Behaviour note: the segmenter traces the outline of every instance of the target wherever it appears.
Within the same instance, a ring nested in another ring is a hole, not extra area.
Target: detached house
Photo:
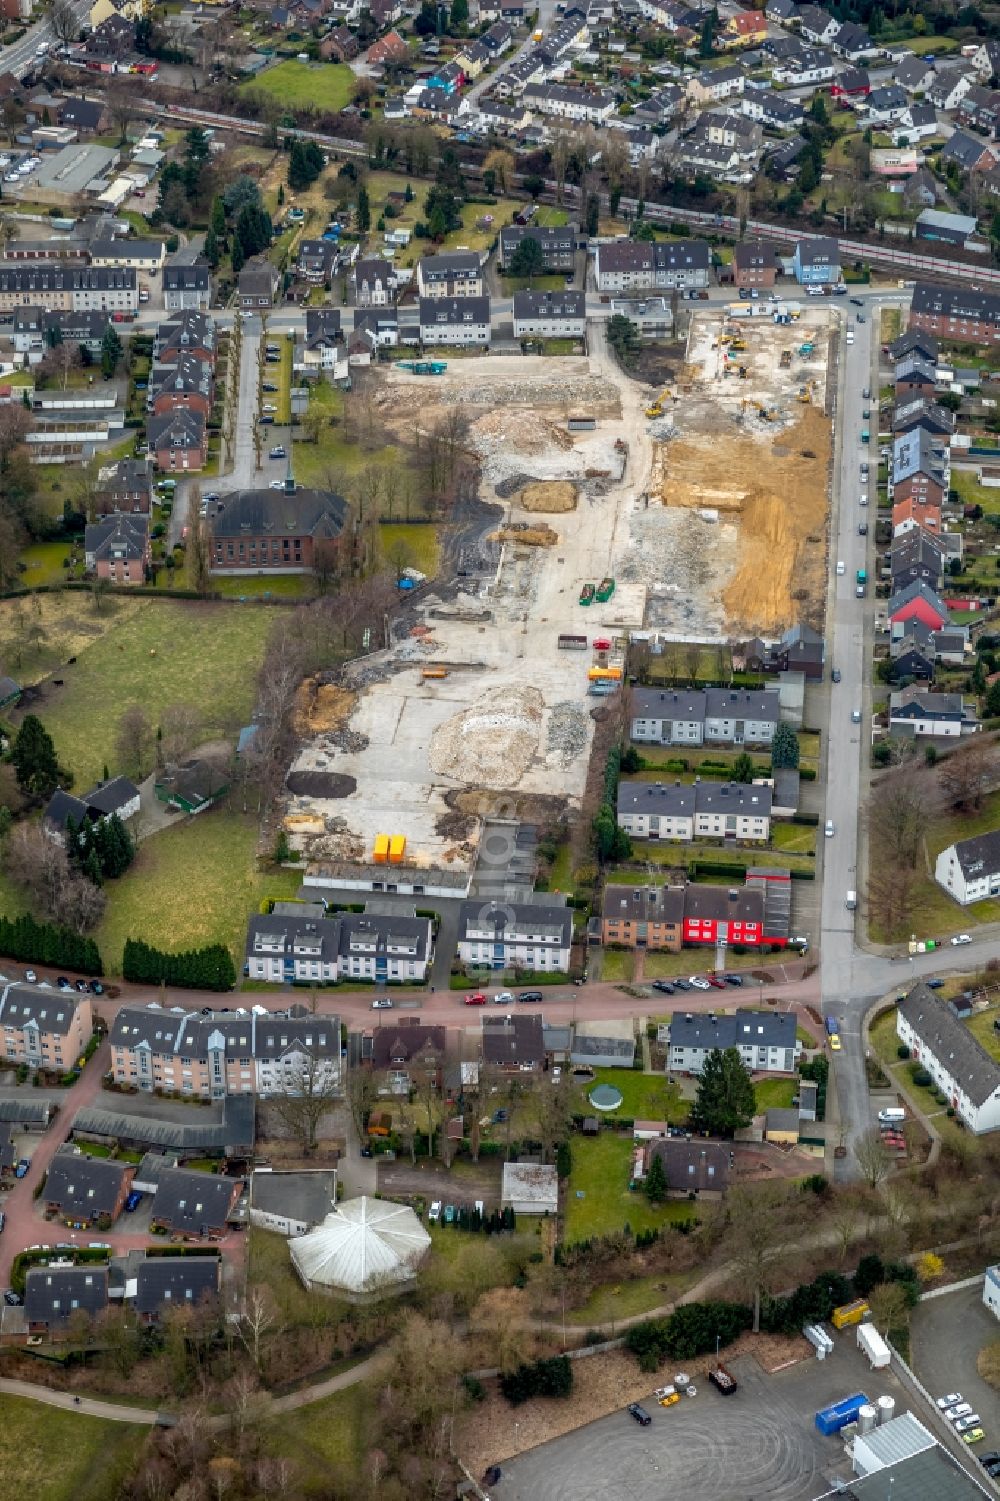
[[[387,1091],[392,1094],[408,1094],[417,1078],[432,1076],[437,1087],[441,1087],[446,1056],[447,1029],[443,1026],[428,1026],[416,1025],[398,1026],[390,1024],[377,1029],[372,1038],[370,1060],[373,1070],[385,1076]]]
[[[552,228],[535,226],[507,225],[501,228],[499,244],[499,263],[503,269],[509,270],[512,259],[523,240],[530,239],[538,244],[542,252],[544,268],[548,271],[572,272],[575,268],[577,231],[573,225]]]
[[[240,307],[245,311],[251,311],[271,308],[274,304],[275,295],[280,278],[277,269],[272,263],[261,258],[255,258],[239,272],[238,289]]]
[[[914,1059],[931,1074],[935,1086],[944,1094],[959,1120],[974,1134],[982,1134],[1000,1127],[1000,1066],[947,1004],[940,1001],[922,981],[912,989],[896,1010],[897,1036],[909,1049]]]
[[[430,297],[421,296],[419,303],[420,341],[425,345],[488,345],[491,337],[490,300],[489,296],[473,296],[459,297],[437,295]]]
[[[43,1197],[47,1216],[86,1228],[101,1223],[109,1226],[122,1212],[136,1170],[132,1164],[87,1156],[71,1147],[63,1146],[53,1156],[45,1182]]]
[[[981,728],[974,707],[965,703],[960,693],[936,693],[914,686],[890,693],[889,731],[903,737],[921,737],[955,738],[975,732]]]
[[[391,263],[377,256],[356,261],[354,271],[356,304],[360,307],[385,307],[395,304],[398,282],[396,271]]]
[[[841,268],[839,242],[829,237],[817,237],[809,240],[800,240],[796,245],[792,259],[793,273],[800,284],[808,286],[837,284],[841,279]]]
[[[87,573],[115,584],[140,585],[146,582],[151,563],[151,548],[148,517],[117,514],[99,522],[88,524],[85,529],[85,565]]]
[[[947,847],[938,855],[935,866],[935,880],[962,906],[1000,896],[1000,831],[992,831],[985,834],[957,841]]]
[[[211,302],[210,270],[208,264],[195,263],[188,265],[166,265],[163,270],[162,281],[165,311],[174,312],[190,309],[207,311]]]

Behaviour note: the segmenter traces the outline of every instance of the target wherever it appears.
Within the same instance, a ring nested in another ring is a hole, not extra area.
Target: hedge
[[[170,953],[159,950],[139,940],[127,939],[125,945],[123,959],[123,977],[130,982],[152,984],[164,983],[181,987],[225,991],[234,988],[236,981],[235,967],[229,950],[223,945],[210,945],[198,950]]]
[[[573,1375],[572,1366],[566,1355],[539,1360],[531,1364],[522,1364],[512,1372],[501,1375],[500,1388],[503,1395],[513,1405],[518,1405],[536,1396],[553,1397],[568,1397],[573,1389]]]
[[[27,914],[15,919],[0,917],[0,955],[22,962],[48,964],[58,968],[67,968],[83,974],[100,975],[103,971],[101,956],[94,940],[84,937],[65,927],[37,921]]]

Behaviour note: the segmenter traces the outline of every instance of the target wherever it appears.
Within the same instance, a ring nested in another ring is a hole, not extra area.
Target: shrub
[[[930,1073],[923,1067],[915,1067],[912,1072],[912,1079],[915,1085],[919,1087],[927,1087],[931,1085],[932,1081]]]
[[[907,1061],[910,1057],[910,1050],[908,1046],[902,1043],[897,1046],[897,1056],[900,1060]]]
[[[514,1371],[500,1377],[500,1389],[505,1398],[513,1405],[518,1405],[536,1396],[553,1397],[569,1397],[573,1388],[573,1375],[571,1363],[564,1355],[521,1365]]]

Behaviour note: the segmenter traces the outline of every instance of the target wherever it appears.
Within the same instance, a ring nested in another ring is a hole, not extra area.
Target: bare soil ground
[[[537,1399],[516,1408],[516,1428],[511,1413],[495,1382],[487,1382],[488,1399],[461,1416],[456,1426],[455,1449],[474,1475],[482,1473],[489,1464],[509,1460],[517,1454],[582,1427],[635,1401],[651,1401],[653,1389],[671,1381],[679,1366],[665,1367],[661,1373],[641,1373],[634,1357],[624,1351],[616,1350],[573,1361],[574,1388],[571,1400]],[[787,1338],[764,1335],[745,1335],[725,1351],[726,1359],[748,1354],[754,1356],[765,1371],[773,1371],[814,1353],[802,1337]],[[704,1384],[712,1358],[706,1356],[682,1364],[696,1385]]]
[[[306,679],[300,686],[296,697],[295,712],[295,730],[300,736],[321,734],[337,728],[346,723],[357,699],[356,694],[338,685],[319,683],[314,679]]]

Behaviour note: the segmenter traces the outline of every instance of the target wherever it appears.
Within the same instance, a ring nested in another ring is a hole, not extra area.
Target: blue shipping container
[[[836,1434],[845,1426],[856,1419],[860,1410],[870,1399],[863,1393],[857,1393],[819,1411],[815,1414],[815,1423],[820,1432],[826,1435]]]

